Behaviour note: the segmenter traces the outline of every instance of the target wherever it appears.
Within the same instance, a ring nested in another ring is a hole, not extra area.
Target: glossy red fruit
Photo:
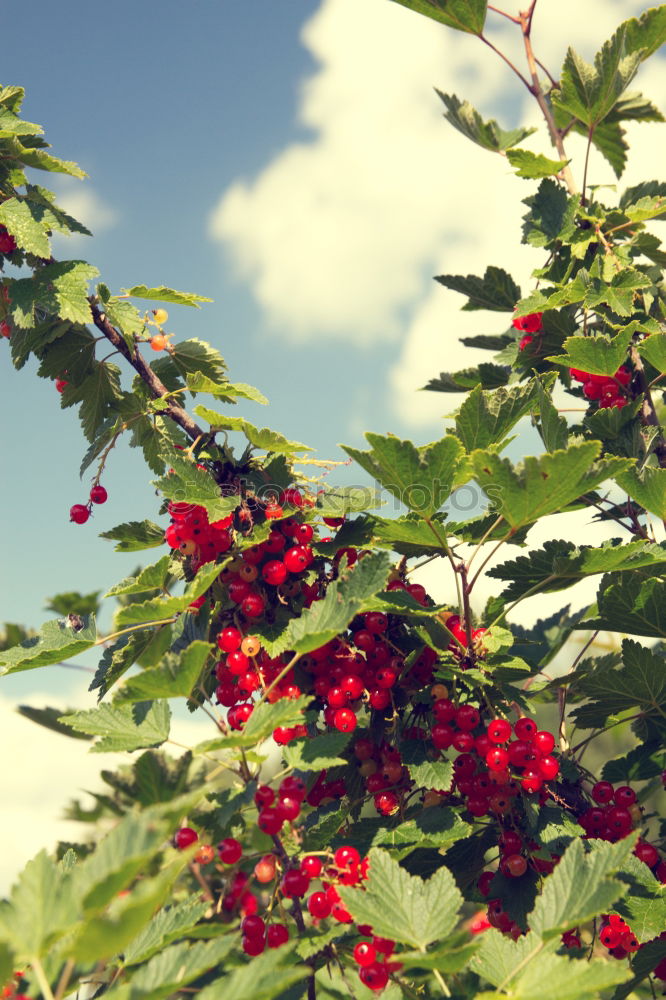
[[[334,718],[334,725],[337,730],[341,732],[351,732],[356,728],[357,722],[357,718],[353,710],[349,708],[340,708],[336,710]]]
[[[506,875],[513,877],[521,877],[527,870],[527,862],[526,858],[519,854],[512,854],[504,857],[501,864],[502,869]]]
[[[537,731],[534,735],[531,742],[535,750],[540,754],[545,756],[551,753],[555,745],[555,738],[553,734],[547,731]]]
[[[377,956],[377,952],[374,946],[369,942],[365,941],[361,941],[354,946],[353,957],[356,963],[361,967],[366,967],[375,963]]]
[[[266,807],[259,812],[257,820],[257,824],[260,830],[270,836],[277,834],[282,828],[284,821],[282,817],[276,809],[272,807]]]
[[[90,516],[90,512],[88,508],[81,504],[75,504],[70,509],[70,521],[78,524],[82,524],[86,523]]]
[[[244,935],[248,937],[264,937],[266,929],[264,920],[260,916],[253,914],[245,917],[241,922],[241,930]]]
[[[357,849],[351,846],[344,846],[337,849],[334,854],[334,863],[337,869],[347,869],[360,864],[361,860],[360,854]]]
[[[218,647],[222,650],[229,653],[239,649],[243,638],[241,633],[237,628],[229,627],[222,630],[219,634],[217,640]]]
[[[312,550],[308,545],[298,545],[288,549],[284,556],[284,564],[289,572],[296,574],[300,573],[307,569],[314,557]]]
[[[271,882],[275,878],[276,872],[276,864],[275,857],[269,854],[264,856],[255,864],[254,871],[255,877],[259,883],[264,884]]]
[[[359,973],[359,977],[362,983],[371,990],[379,992],[384,989],[387,984],[389,979],[389,975],[385,965],[377,962],[360,968]]]
[[[321,919],[328,917],[331,913],[332,906],[332,902],[324,891],[317,891],[312,893],[308,900],[308,909],[311,915],[316,918]]]
[[[636,792],[629,786],[624,785],[615,788],[613,797],[616,804],[622,806],[627,807],[634,804],[636,801]]]
[[[507,742],[511,738],[512,729],[511,725],[507,720],[501,719],[495,719],[490,722],[487,727],[487,736],[491,743],[496,744],[502,744]]]
[[[263,937],[246,937],[244,936],[241,941],[241,945],[244,953],[251,957],[255,957],[262,953],[265,949],[265,941]]]
[[[229,865],[234,864],[239,861],[242,855],[242,845],[234,838],[224,838],[218,845],[218,854],[222,862]]]
[[[288,572],[286,564],[280,560],[269,560],[262,568],[262,577],[268,584],[277,586],[283,583],[287,578]]]
[[[321,874],[323,867],[323,863],[321,858],[313,855],[308,855],[303,858],[300,865],[301,870],[310,878],[316,878]]]
[[[649,867],[652,868],[658,864],[659,860],[659,851],[650,844],[640,840],[636,845],[634,852],[635,855]]]
[[[478,726],[480,722],[480,715],[477,709],[473,705],[465,704],[457,709],[455,716],[455,723],[458,728],[464,731],[470,732]]]
[[[174,834],[173,841],[174,845],[177,849],[182,850],[194,843],[198,841],[198,834],[194,829],[187,827],[182,827]]]
[[[556,758],[550,755],[545,755],[537,763],[537,768],[542,777],[546,780],[553,780],[559,774],[559,763]]]
[[[66,379],[57,378],[55,381],[55,387],[58,393],[62,394],[69,383]],[[10,336],[7,333],[6,336]],[[2,335],[5,336],[5,334]]]
[[[515,734],[518,739],[528,741],[533,738],[537,731],[537,726],[533,719],[526,717],[520,717],[514,725],[514,730]]]
[[[283,924],[277,923],[269,926],[266,935],[266,942],[269,948],[278,948],[285,944],[289,939],[289,933],[288,928]]]
[[[243,614],[249,618],[257,618],[264,614],[265,608],[265,602],[261,595],[256,593],[249,593],[240,603],[240,607]]]
[[[500,747],[495,747],[489,751],[485,758],[488,768],[492,771],[500,771],[505,769],[509,763],[509,755],[507,751]]]
[[[283,894],[291,898],[299,898],[305,895],[309,887],[310,879],[307,874],[298,869],[291,869],[286,872],[282,878],[281,887]]]
[[[594,801],[600,804],[605,804],[612,801],[614,796],[614,789],[612,784],[607,781],[599,781],[593,786],[591,794]]]
[[[516,317],[511,321],[514,328],[526,333],[534,333],[540,331],[542,327],[542,312],[537,312],[520,317]]]
[[[307,788],[305,782],[300,778],[294,775],[290,775],[281,782],[279,790],[280,796],[288,796],[303,801],[307,792]]]
[[[90,493],[90,499],[92,503],[98,504],[102,504],[106,502],[108,498],[107,490],[102,486],[98,484],[98,485],[92,487]]]

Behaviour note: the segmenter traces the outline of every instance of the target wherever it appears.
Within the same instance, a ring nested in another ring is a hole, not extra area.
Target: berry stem
[[[103,645],[123,635],[146,628],[150,628],[163,625],[172,624],[177,620],[175,616],[165,619],[142,623],[138,625],[131,626],[100,638],[93,644],[96,646]]]
[[[68,958],[64,966],[55,991],[54,1000],[62,1000],[66,993],[76,963],[73,958]]]
[[[43,967],[37,956],[30,959],[30,965],[38,982],[39,986],[45,1000],[55,1000],[53,992],[48,981]]]

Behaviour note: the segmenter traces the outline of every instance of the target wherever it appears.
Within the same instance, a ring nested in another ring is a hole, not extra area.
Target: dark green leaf
[[[129,289],[122,289],[122,294],[133,298],[146,299],[200,308],[198,302],[212,302],[212,299],[187,292],[177,291],[166,286],[150,287],[143,285],[136,285]]]
[[[180,653],[167,655],[158,666],[146,670],[128,679],[115,697],[114,704],[129,702],[138,702],[156,698],[189,697],[203,669],[212,648],[210,644],[196,639]]]
[[[536,382],[531,381],[525,385],[501,388],[488,392],[477,386],[469,394],[456,414],[456,433],[467,451],[502,443],[509,432],[522,417],[529,413],[533,405]]]
[[[139,522],[134,521],[119,525],[108,531],[100,533],[100,537],[118,541],[120,543],[115,546],[115,551],[127,552],[153,548],[164,543],[164,531],[159,525],[147,520]]]
[[[537,154],[527,150],[517,149],[508,149],[507,158],[515,170],[517,176],[529,179],[535,179],[557,175],[571,161],[565,160],[553,160],[541,154]]]
[[[90,741],[91,737],[82,733],[74,732],[67,726],[61,723],[59,719],[62,714],[62,708],[47,707],[40,709],[25,705],[18,705],[17,710],[21,715],[40,725],[57,733],[78,739]]]
[[[453,373],[442,373],[436,378],[431,379],[423,388],[430,391],[449,392],[459,393],[467,391],[479,385],[484,389],[493,389],[507,384],[511,370],[508,366],[489,363],[481,363],[477,368],[469,368]]]
[[[350,741],[350,734],[338,732],[330,732],[311,738],[292,742],[284,749],[284,756],[287,766],[302,771],[317,771],[348,763],[340,755]]]
[[[461,101],[454,95],[448,95],[434,88],[446,107],[445,118],[461,133],[481,147],[491,151],[498,152],[506,150],[516,145],[536,130],[532,128],[519,128],[507,131],[501,128],[494,119],[485,121],[474,107],[467,101]]]
[[[452,28],[477,35],[481,35],[485,23],[487,0],[393,0],[396,2],[420,14]]]
[[[610,574],[602,579],[597,598],[597,617],[584,620],[577,627],[583,629],[599,629],[660,638],[666,638],[666,579],[662,576],[648,576],[649,570],[642,573],[638,572],[633,574]]]
[[[91,748],[91,752],[104,752],[124,750],[130,751],[160,745],[169,737],[170,713],[167,701],[138,703],[130,705],[111,705],[104,704],[95,709],[78,711],[60,717],[60,721],[80,732],[101,737]]]
[[[508,273],[501,268],[490,266],[486,269],[483,278],[472,275],[465,276],[445,275],[436,276],[436,280],[446,287],[465,295],[469,301],[462,307],[465,311],[483,309],[504,312],[512,312],[521,296],[520,288],[516,284]]]

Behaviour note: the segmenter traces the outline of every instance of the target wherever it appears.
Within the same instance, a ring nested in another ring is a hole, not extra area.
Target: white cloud
[[[80,824],[62,819],[63,811],[71,799],[78,798],[89,808],[94,802],[84,793],[89,790],[102,791],[105,787],[99,776],[100,769],[111,769],[136,758],[119,754],[89,754],[87,743],[60,735],[35,724],[17,713],[15,703],[0,695],[0,728],[8,753],[12,747],[15,761],[20,761],[20,766],[5,766],[3,774],[3,799],[7,819],[0,826],[0,895],[6,893],[24,864],[42,848],[53,849],[58,840],[75,840],[86,835],[86,828]],[[186,745],[191,745],[209,735],[210,723],[206,719],[176,720],[172,724],[172,739]],[[37,691],[30,694],[30,704],[36,707],[48,704],[65,709],[70,707],[93,708],[91,696],[84,692],[68,696],[68,691],[60,698]],[[178,756],[182,751],[174,746],[165,748],[170,754]]]
[[[105,202],[89,183],[63,177],[55,186],[59,206],[89,229],[94,235],[98,235],[114,227],[118,220],[118,212]],[[68,240],[79,238],[74,236]]]
[[[506,266],[527,288],[531,269],[541,263],[538,253],[519,245],[521,201],[534,187],[513,177],[506,163],[472,145],[444,122],[432,86],[458,94],[506,122],[522,100],[520,119],[532,113],[516,79],[473,38],[443,29],[387,0],[325,0],[303,29],[303,40],[319,67],[303,85],[297,117],[314,133],[311,140],[291,144],[272,159],[254,180],[238,180],[223,194],[211,217],[210,232],[224,247],[264,311],[267,325],[295,340],[328,338],[361,346],[401,337],[403,348],[390,376],[389,396],[403,420],[422,425],[457,405],[457,398],[415,392],[431,375],[475,363],[489,355],[461,347],[458,336],[505,329],[505,317],[460,313],[461,297],[431,284],[430,274],[480,272],[488,262]],[[556,70],[571,42],[588,58],[622,19],[640,12],[644,4],[630,0],[589,0],[582,19],[578,0],[561,0],[556,9],[539,8],[534,23],[535,46],[545,62]],[[646,160],[658,163],[666,150],[659,128],[645,125],[634,127],[636,149],[627,176],[643,175]],[[659,67],[647,65],[645,83],[647,93],[659,94]],[[611,183],[614,178],[599,156],[592,163],[594,180]],[[519,46],[512,52],[509,32],[503,28],[497,40],[522,62]],[[549,149],[544,135],[531,140],[536,148]]]

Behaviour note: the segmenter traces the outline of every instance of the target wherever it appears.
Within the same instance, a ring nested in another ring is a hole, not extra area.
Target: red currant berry
[[[366,967],[373,964],[376,960],[377,956],[377,952],[375,948],[370,942],[362,941],[355,946],[353,952],[353,957],[359,967]]]
[[[283,583],[287,579],[288,571],[285,563],[280,560],[269,560],[262,568],[262,577],[268,584],[277,586]]]
[[[357,849],[351,846],[344,846],[337,849],[334,854],[334,863],[337,869],[349,869],[360,864],[361,858]]]
[[[300,866],[301,870],[310,878],[316,878],[321,874],[323,867],[323,863],[320,857],[309,855],[302,859]]]
[[[514,725],[514,730],[516,737],[520,740],[530,741],[533,738],[537,731],[537,726],[533,719],[526,717],[520,717]]]
[[[370,965],[361,967],[359,971],[359,977],[362,983],[371,990],[378,992],[384,989],[388,982],[389,976],[387,969],[383,964],[377,962]]]
[[[107,490],[102,486],[98,484],[98,485],[92,487],[90,493],[90,500],[96,504],[102,504],[106,502],[108,498]]]
[[[258,813],[257,824],[261,831],[270,836],[277,834],[281,830],[284,821],[277,809],[270,807],[265,807]]]
[[[605,804],[611,802],[614,796],[614,792],[613,785],[607,781],[599,781],[593,786],[591,794],[594,801],[600,804]]]
[[[246,617],[251,618],[257,618],[264,614],[265,608],[265,602],[259,593],[249,593],[240,603],[241,610]]]
[[[496,744],[501,744],[505,743],[510,739],[512,731],[511,723],[503,719],[495,719],[490,722],[487,727],[487,736],[491,743]]]
[[[82,524],[86,523],[90,516],[89,508],[81,504],[75,504],[70,509],[70,521],[78,524]]]
[[[304,896],[308,889],[310,881],[308,875],[298,869],[292,869],[285,872],[282,880],[281,887],[283,894],[291,898],[295,898]]]
[[[241,945],[244,953],[251,957],[255,957],[262,953],[265,949],[265,942],[263,937],[244,937],[242,938]]]
[[[198,841],[198,835],[196,831],[188,827],[181,827],[175,834],[173,838],[174,845],[177,849],[182,850],[188,847]]]
[[[629,786],[620,786],[614,790],[614,800],[617,805],[627,807],[634,804],[636,801],[636,792]]]
[[[520,877],[525,874],[527,867],[527,860],[521,854],[511,854],[503,858],[502,863],[502,868],[504,873],[512,877]]]
[[[229,627],[222,630],[219,634],[217,640],[218,647],[225,652],[230,653],[239,649],[243,638],[241,632],[237,629],[233,627]]]
[[[248,937],[264,937],[266,929],[264,920],[260,916],[253,914],[245,917],[241,922],[241,930],[244,935]]]
[[[471,705],[467,704],[458,708],[455,714],[455,723],[459,729],[469,732],[476,728],[480,722],[480,715],[477,709]]]
[[[546,780],[553,780],[559,774],[559,764],[556,758],[550,755],[546,755],[537,762],[537,768],[542,777]]]
[[[218,854],[222,862],[229,865],[232,865],[239,861],[242,855],[242,845],[235,838],[226,838],[218,844]]]
[[[269,926],[266,935],[266,941],[269,948],[278,948],[285,944],[289,939],[289,932],[287,927],[283,924],[278,923]]]
[[[306,545],[297,545],[288,550],[284,556],[284,564],[289,572],[296,574],[300,573],[307,569],[314,557],[313,553],[310,547]]]
[[[332,907],[332,903],[325,892],[321,891],[316,891],[309,897],[307,906],[310,913],[313,917],[320,919],[326,918],[330,915]]]
[[[336,710],[334,718],[334,725],[337,730],[341,732],[351,732],[356,728],[357,722],[357,717],[351,708],[340,708]]]
[[[652,868],[658,864],[659,860],[659,853],[652,845],[643,841],[639,841],[636,845],[634,852],[635,855],[649,867]]]
[[[489,751],[486,757],[486,764],[491,771],[500,771],[505,769],[509,763],[509,756],[507,751],[500,747],[495,747]]]

